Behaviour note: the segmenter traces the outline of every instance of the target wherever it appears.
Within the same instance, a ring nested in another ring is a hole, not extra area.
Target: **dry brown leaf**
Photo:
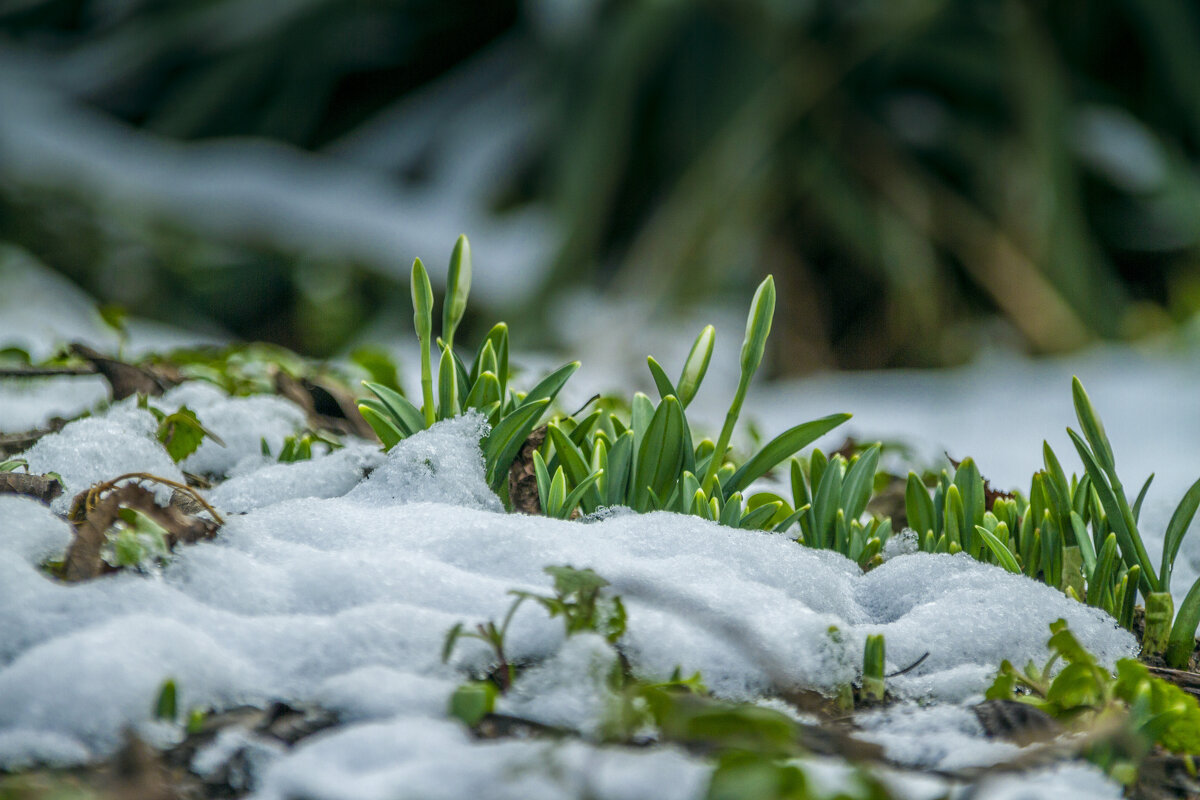
[[[544,444],[547,434],[547,427],[544,425],[532,431],[523,444],[509,471],[509,495],[510,503],[514,511],[532,515],[542,514],[533,459],[533,454]]]

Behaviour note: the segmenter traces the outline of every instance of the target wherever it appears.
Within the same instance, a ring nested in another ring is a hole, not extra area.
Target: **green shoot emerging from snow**
[[[491,429],[483,444],[488,483],[496,491],[506,497],[508,472],[522,445],[537,425],[567,380],[580,367],[578,362],[567,363],[524,393],[510,387],[509,344],[507,324],[498,322],[481,343],[469,367],[454,350],[454,336],[466,308],[471,276],[471,251],[465,237],[460,237],[451,258],[443,314],[443,336],[436,341],[440,351],[435,392],[433,365],[433,292],[426,269],[418,258],[413,264],[412,278],[414,324],[420,348],[422,404],[419,409],[396,388],[372,380],[363,384],[375,396],[360,401],[359,411],[387,448],[437,422],[473,410],[485,414]]]

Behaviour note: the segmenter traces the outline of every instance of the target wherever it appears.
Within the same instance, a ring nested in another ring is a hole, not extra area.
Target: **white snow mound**
[[[555,797],[585,789],[597,796],[699,797],[706,767],[667,748],[634,754],[578,742],[556,746],[527,742],[477,743],[438,710],[469,669],[487,666],[489,653],[477,642],[465,641],[447,666],[439,658],[445,633],[454,623],[502,619],[514,588],[549,593],[548,564],[595,568],[625,600],[630,620],[621,648],[638,674],[666,678],[675,667],[701,672],[707,685],[722,697],[751,698],[776,689],[807,688],[828,691],[855,679],[867,633],[885,633],[889,671],[907,666],[928,651],[926,662],[891,685],[905,695],[957,701],[983,691],[1000,660],[1043,660],[1049,623],[1061,616],[1104,663],[1135,653],[1134,638],[1102,614],[1029,579],[960,556],[899,555],[868,574],[838,554],[805,548],[780,535],[742,531],[675,514],[617,514],[590,524],[504,514],[486,488],[478,445],[482,420],[468,417],[438,425],[398,444],[371,476],[344,496],[281,501],[230,517],[217,540],[182,548],[159,578],[125,573],[69,587],[50,581],[30,563],[28,541],[0,537],[0,731],[23,731],[19,744],[0,737],[0,764],[37,759],[60,762],[112,752],[125,725],[145,730],[161,680],[175,677],[184,707],[317,700],[354,721],[271,762],[259,776],[261,797],[383,798],[407,791],[423,797]],[[515,616],[506,645],[509,658],[544,664],[527,675],[538,698],[518,692],[504,702],[547,721],[591,732],[604,705],[603,691],[565,691],[571,669],[582,684],[603,669],[607,645],[593,637],[564,642],[562,622],[528,603]],[[74,435],[71,426],[31,450],[39,466],[83,482],[80,455],[61,445]],[[146,440],[145,421],[119,426],[109,417],[74,423],[126,443]],[[270,493],[275,470],[246,474],[242,490]],[[0,530],[30,515],[26,505],[0,504]],[[331,465],[337,454],[312,462]],[[520,763],[543,765],[522,773]]]

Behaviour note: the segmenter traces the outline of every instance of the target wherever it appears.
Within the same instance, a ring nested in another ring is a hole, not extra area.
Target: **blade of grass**
[[[1200,504],[1200,480],[1197,480],[1185,494],[1176,508],[1168,525],[1164,537],[1160,583],[1161,591],[1169,592],[1174,563],[1180,547]]]

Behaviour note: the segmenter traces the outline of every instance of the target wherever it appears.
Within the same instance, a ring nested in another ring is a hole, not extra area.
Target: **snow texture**
[[[93,485],[129,473],[146,473],[182,483],[185,478],[156,437],[157,422],[149,411],[136,408],[131,402],[115,405],[102,415],[79,419],[64,426],[61,431],[43,437],[20,457],[26,459],[30,473],[57,472],[63,480],[64,492],[52,502],[53,511],[61,514],[68,510],[75,495]],[[160,499],[169,499],[170,491],[159,487]]]
[[[264,438],[272,453],[279,453],[287,436],[295,434],[304,427],[306,419],[303,410],[283,398],[267,395],[244,397],[231,397],[215,386],[201,381],[192,381],[171,389],[152,404],[166,411],[173,411],[185,405],[195,413],[202,424],[218,436],[223,444],[206,437],[198,449],[180,464],[183,469],[193,474],[225,476],[243,459],[261,456]]]
[[[930,651],[928,660],[893,687],[918,698],[957,700],[983,691],[1000,659],[1044,659],[1048,623],[1061,616],[1106,664],[1134,652],[1134,640],[1103,615],[1026,578],[958,556],[899,555],[867,575],[839,555],[800,547],[783,536],[742,531],[675,514],[613,514],[588,525],[500,513],[484,487],[478,419],[466,417],[438,425],[398,444],[371,476],[342,497],[296,499],[258,507],[229,519],[217,540],[183,548],[159,577],[123,574],[68,587],[44,578],[29,559],[63,546],[62,529],[24,503],[0,504],[0,526],[44,531],[0,542],[0,729],[1,763],[71,762],[112,752],[126,725],[154,735],[146,720],[163,679],[177,680],[181,706],[225,707],[276,699],[325,703],[350,723],[273,761],[258,748],[260,797],[385,798],[414,785],[430,797],[557,797],[586,785],[601,798],[639,795],[699,797],[706,767],[669,749],[634,754],[578,742],[557,746],[527,742],[476,743],[442,711],[455,684],[489,662],[479,642],[463,641],[449,666],[439,660],[444,633],[453,623],[500,619],[511,601],[508,590],[550,591],[545,565],[590,566],[610,581],[629,607],[629,625],[622,647],[636,672],[650,678],[697,670],[720,697],[751,698],[776,689],[807,688],[829,691],[855,678],[866,634],[885,633],[891,671]],[[504,707],[590,735],[601,721],[607,698],[600,679],[613,654],[600,638],[564,640],[562,624],[528,603],[515,616],[508,638],[509,657],[536,664]],[[117,407],[105,417],[81,421],[127,440],[149,439],[144,412]],[[89,443],[70,426],[36,453],[41,464],[75,475],[80,468],[62,442]],[[274,480],[276,466],[244,475]],[[311,462],[332,468],[338,453]]]
[[[14,495],[0,495],[0,547],[19,557],[28,563],[35,565],[64,552],[71,539],[71,531],[68,524],[53,514],[46,506],[30,498]]]
[[[279,463],[262,456],[250,456],[239,462],[231,472],[235,475],[212,489],[207,499],[219,510],[231,513],[243,513],[263,506],[305,498],[327,498],[343,496],[361,482],[368,473],[386,462],[377,445],[352,442],[345,447],[328,454],[318,455],[315,451],[311,459],[288,463]]]

